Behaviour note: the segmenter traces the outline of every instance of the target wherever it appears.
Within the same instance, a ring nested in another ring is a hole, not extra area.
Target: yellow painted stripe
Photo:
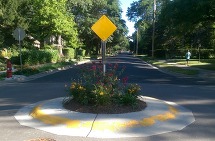
[[[54,125],[64,124],[68,126],[67,127],[71,128],[75,128],[79,127],[80,123],[80,120],[74,120],[66,118],[56,116],[48,115],[42,111],[41,110],[41,105],[40,105],[36,107],[31,111],[30,115],[32,116],[32,117],[41,121],[44,123]]]
[[[128,128],[141,126],[145,126],[145,127],[154,125],[156,122],[157,121],[165,122],[166,121],[175,119],[177,115],[179,112],[175,107],[171,106],[169,106],[169,111],[162,114],[157,115],[146,118],[144,118],[140,120],[130,120],[126,122],[114,121],[95,121],[93,125],[93,130],[109,130],[111,131],[120,130],[124,128]],[[80,127],[85,128],[91,128],[92,124],[92,121],[81,122],[80,120],[74,120],[66,118],[55,116],[48,115],[41,111],[41,105],[35,107],[30,114],[33,117],[47,124],[56,125],[60,124],[64,124],[67,125],[68,128],[76,128]]]
[[[176,118],[176,115],[180,112],[177,109],[172,106],[169,106],[169,111],[163,114],[161,114],[153,116],[146,118],[144,118],[140,120],[132,120],[125,122],[119,122],[121,121],[116,122],[108,121],[110,122],[104,121],[96,121],[93,126],[93,130],[112,130],[110,131],[119,130],[124,128],[128,128],[141,126],[145,126],[145,127],[154,125],[156,122],[157,121],[166,122],[164,121],[172,120]]]

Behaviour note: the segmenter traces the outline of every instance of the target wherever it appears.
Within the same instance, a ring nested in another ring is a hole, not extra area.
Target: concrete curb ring
[[[101,114],[81,113],[67,110],[63,108],[62,104],[63,98],[58,98],[50,100],[40,102],[26,106],[20,109],[14,116],[21,125],[28,126],[33,128],[42,130],[48,132],[59,135],[78,136],[84,137],[103,138],[111,138],[134,137],[145,137],[165,133],[174,131],[181,130],[187,126],[195,121],[195,119],[191,111],[183,107],[172,102],[164,101],[157,99],[149,97],[143,96],[139,97],[147,103],[147,107],[143,110],[138,112],[134,112],[121,114]]]

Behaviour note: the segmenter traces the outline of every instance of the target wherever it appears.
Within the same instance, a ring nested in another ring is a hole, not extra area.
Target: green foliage
[[[176,49],[166,50],[160,49],[156,49],[155,51],[155,55],[157,58],[170,59],[183,59],[185,58],[185,54],[187,51],[187,49]],[[195,49],[190,49],[190,50],[192,54],[191,58],[194,59],[198,59],[200,57],[202,59],[212,59],[214,58],[215,50],[211,49],[197,49],[193,48]]]
[[[155,30],[155,51],[156,49],[155,56],[158,57],[164,57],[164,52],[171,51],[171,55],[178,56],[174,50],[188,49],[198,50],[199,47],[204,50],[205,49],[211,49],[215,50],[214,33],[215,33],[214,22],[214,9],[215,1],[211,0],[175,0],[171,1],[163,0],[157,0],[157,4]],[[142,48],[139,49],[139,52],[147,53],[151,55],[152,46],[152,38],[151,40],[152,32],[152,27],[153,1],[149,0],[139,0],[132,3],[127,12],[128,19],[135,22],[135,27],[139,29],[139,44]],[[135,43],[137,38],[136,33],[132,35]],[[207,58],[214,56],[214,54],[208,54]],[[203,53],[203,56],[207,55]]]
[[[41,72],[48,71],[56,69],[69,65],[71,65],[71,61],[70,63],[64,62],[59,62],[57,63],[52,63],[44,64],[32,67],[33,66],[24,66],[23,70],[21,71],[19,67],[18,70],[19,71],[14,72],[14,74],[19,75],[23,75],[28,76],[36,74]]]
[[[75,50],[72,48],[63,48],[63,53],[65,58],[70,60],[75,58]]]
[[[151,0],[147,0],[141,1],[143,0],[137,0],[139,1],[135,1],[132,3],[131,4],[127,11],[127,16],[130,21],[137,22],[140,17],[143,17],[139,20],[144,20],[146,22],[151,22],[152,17],[154,16],[152,16],[153,12],[152,14],[153,8],[153,1]]]
[[[120,6],[119,0],[84,0],[80,1],[74,0],[69,0],[67,5],[70,12],[74,15],[75,15],[74,20],[78,26],[79,36],[80,41],[85,44],[84,45],[84,49],[86,50],[86,55],[96,54],[97,55],[99,51],[100,47],[99,45],[101,40],[98,37],[90,28],[103,14],[107,15],[113,23],[117,26],[117,30],[107,41],[107,48],[111,48],[114,46],[118,44],[123,47],[127,47],[128,45],[128,39],[124,36],[128,33],[128,29],[127,28],[124,20],[122,20],[121,14],[122,12]]]
[[[4,80],[5,76],[6,78],[6,73],[1,73],[0,76],[0,80]]]
[[[79,56],[83,56],[84,58],[86,50],[79,48],[81,49],[77,49],[76,52],[76,54]]]
[[[49,63],[56,63],[58,61],[59,57],[59,55],[58,50],[45,50],[41,52],[43,58],[47,58],[45,59],[46,61],[44,62]]]
[[[23,65],[36,65],[40,64],[49,63],[57,62],[59,58],[58,53],[58,51],[56,50],[26,50],[22,51],[22,61]],[[15,56],[11,58],[12,63],[15,64],[20,64],[19,56]]]
[[[26,5],[27,0],[1,0],[0,3],[0,49],[2,45],[2,47],[6,47],[10,46],[16,42],[12,35],[13,32],[16,27],[21,27],[25,29],[28,27],[28,24],[22,13],[25,8],[25,3]]]
[[[88,87],[86,87],[79,83],[74,82],[71,84],[70,91],[72,94],[73,99],[84,105],[93,104],[94,102],[95,96],[91,93],[91,89]]]
[[[10,59],[11,58],[19,55],[19,53],[16,49],[12,48],[6,49],[8,48],[4,48],[0,50],[0,58],[2,59],[9,58]]]
[[[86,50],[79,48],[80,49],[76,49],[75,58],[79,61],[83,60],[85,56],[86,52]]]
[[[18,71],[14,72],[15,75],[21,75],[25,74],[23,75],[28,76],[40,73],[40,72],[37,68],[33,67],[26,67],[22,69],[22,72],[19,68]]]
[[[81,75],[80,73],[80,78],[78,81],[74,81],[72,82],[70,87],[69,88],[69,98],[72,98],[78,102],[85,105],[92,105],[97,106],[104,105],[108,105],[112,103],[122,105],[128,105],[133,106],[135,105],[137,101],[137,97],[141,88],[137,85],[131,84],[132,85],[127,84],[127,77],[125,77],[120,80],[119,78],[122,74],[125,68],[126,67],[119,68],[118,64],[109,64],[108,69],[108,70],[104,76],[102,69],[102,64],[100,63],[94,63],[90,65],[82,67],[80,69]]]
[[[114,23],[117,27],[117,31],[108,39],[107,49],[112,50],[113,46],[118,45],[123,48],[127,48],[128,44],[128,40],[125,36],[128,32],[125,22],[121,16],[122,11],[120,7],[120,3],[119,0],[85,0],[81,1],[73,0],[43,0],[45,1],[37,0],[5,0],[0,2],[0,48],[5,48],[10,47],[14,44],[17,44],[17,41],[13,38],[12,33],[16,27],[21,27],[25,30],[28,35],[22,42],[22,47],[29,49],[34,49],[33,44],[35,40],[39,40],[41,49],[48,49],[44,47],[44,41],[48,40],[50,36],[54,36],[57,38],[55,44],[60,44],[62,43],[60,38],[62,37],[63,41],[63,46],[70,47],[75,49],[81,47],[86,50],[86,55],[90,55],[92,53],[98,54],[100,47],[100,40],[97,36],[90,28],[101,16],[101,15],[106,14]]]
[[[139,94],[140,90],[141,90],[139,85],[135,84],[131,84],[129,85],[128,86],[124,88],[124,94],[120,95],[121,94],[117,95],[114,95],[113,97],[114,101],[121,105],[132,106],[134,109],[136,105],[137,107],[137,97]]]
[[[76,57],[77,61],[82,61],[84,59],[83,56],[79,55],[77,55],[77,59]]]
[[[45,38],[49,37],[52,35],[56,35],[57,37],[62,36],[62,37],[66,43],[67,46],[73,47],[75,48],[79,46],[78,41],[77,35],[78,35],[75,22],[72,20],[74,19],[72,14],[67,11],[66,6],[67,0],[48,0],[44,1],[38,0],[31,0],[32,6],[32,15],[28,15],[29,20],[30,24],[30,28],[29,26],[30,31],[34,37],[43,42]],[[59,41],[58,44],[62,44]]]

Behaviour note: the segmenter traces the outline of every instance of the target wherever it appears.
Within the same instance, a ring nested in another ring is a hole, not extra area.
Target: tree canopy
[[[124,21],[121,16],[122,10],[121,11],[119,0],[84,0],[80,2],[81,1],[72,0],[68,0],[68,7],[69,11],[75,15],[75,21],[77,24],[77,26],[79,34],[79,40],[84,44],[83,48],[87,49],[87,53],[91,53],[89,52],[92,51],[92,53],[96,53],[99,51],[100,47],[100,40],[91,29],[91,26],[104,14],[108,16],[113,23],[117,26],[117,30],[113,35],[113,36],[108,39],[108,47],[110,48],[117,45],[124,47],[128,46],[128,39],[125,37],[128,32],[128,30],[126,26]]]
[[[108,39],[108,48],[112,49],[117,46],[124,47],[128,47],[128,40],[126,36],[128,32],[125,22],[121,16],[122,11],[120,7],[120,3],[119,0],[84,0],[80,1],[74,0],[18,0],[0,0],[0,48],[6,47],[10,47],[17,42],[13,39],[12,32],[16,27],[20,27],[26,30],[28,37],[23,40],[29,44],[32,44],[32,40],[28,40],[29,37],[33,37],[34,40],[39,40],[42,48],[46,40],[51,38],[54,35],[59,43],[63,41],[65,46],[75,48],[81,48],[86,49],[88,54],[98,53],[100,49],[100,40],[91,29],[91,26],[104,14],[108,16],[111,20],[117,27],[117,31]]]
[[[200,47],[203,49],[215,49],[214,34],[215,18],[215,1],[211,0],[157,0],[156,7],[157,5],[156,16],[156,25],[155,32],[156,30],[155,46],[156,50],[163,50],[165,53],[172,49],[171,53],[176,54],[176,51],[183,49],[185,50],[189,48],[196,49]],[[140,51],[146,51],[150,52],[151,44],[152,23],[153,5],[153,1],[147,0],[140,0],[136,2],[133,2],[127,11],[127,15],[131,21],[135,21],[135,27],[140,29],[141,38],[140,43],[141,46]],[[134,33],[134,38],[136,38]]]

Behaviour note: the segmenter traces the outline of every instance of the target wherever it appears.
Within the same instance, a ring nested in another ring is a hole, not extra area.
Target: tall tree
[[[31,25],[29,30],[34,37],[39,39],[42,45],[44,43],[44,39],[53,35],[57,37],[58,45],[60,48],[60,53],[62,53],[61,39],[62,37],[67,40],[67,45],[76,48],[78,45],[78,40],[77,35],[76,25],[73,19],[74,19],[73,15],[67,11],[66,3],[67,5],[67,0],[43,0],[45,1],[37,0],[32,0],[32,15],[30,15],[30,25]]]
[[[121,11],[119,3],[119,0],[84,0],[80,2],[75,0],[68,0],[68,7],[70,10],[75,16],[75,21],[78,27],[79,37],[80,41],[82,42],[84,46],[83,46],[87,51],[88,54],[93,53],[97,54],[99,52],[100,48],[100,39],[92,32],[91,27],[103,14],[107,15],[114,23],[118,28],[116,32],[114,34],[113,39],[112,37],[108,39],[108,45],[113,46],[117,44],[118,43],[122,43],[120,40],[121,36],[124,36],[127,31],[125,24],[125,21],[122,20],[121,15]]]
[[[163,32],[166,36],[167,38],[162,42],[166,44],[173,43],[171,42],[177,40],[182,43],[180,43],[182,47],[191,46],[191,47],[196,44],[201,44],[206,48],[211,48],[210,42],[212,42],[209,40],[213,40],[212,32],[214,32],[214,30],[213,26],[215,23],[215,15],[214,17],[215,11],[215,1],[211,0],[192,0],[186,1],[180,0],[176,0],[169,3],[168,3],[166,7],[163,8],[158,21],[164,28]]]
[[[12,35],[13,31],[16,27],[21,27],[25,29],[27,29],[28,25],[25,18],[23,17],[22,12],[22,8],[20,11],[19,9],[25,5],[26,1],[27,0],[18,0],[20,1],[12,0],[1,0],[0,3],[0,47],[10,47],[15,41]]]
[[[90,54],[92,49],[93,51],[95,46],[97,48],[99,39],[97,37],[93,36],[95,34],[91,31],[91,27],[96,20],[97,19],[104,13],[107,5],[105,0],[83,0],[80,2],[81,1],[72,0],[68,0],[68,1],[67,5],[70,12],[75,15],[75,22],[76,22],[79,34],[79,39],[83,44],[82,48],[86,49],[87,54]]]
[[[212,40],[214,33],[215,1],[211,0],[157,0],[156,23],[155,36],[156,34],[155,44],[155,48],[163,50],[175,49],[175,50],[188,48],[198,44],[202,44],[205,48],[209,48],[215,45],[212,45]],[[133,2],[127,12],[127,15],[131,21],[135,21],[136,28],[140,28],[141,37],[140,41],[140,45],[144,46],[150,50],[151,42],[150,44],[148,36],[152,28],[152,15],[153,1],[146,0],[144,1],[140,0],[136,2]]]
[[[129,44],[129,41],[127,37],[126,36],[128,32],[128,28],[127,28],[125,20],[123,20],[121,16],[122,14],[122,9],[120,8],[120,4],[119,0],[108,0],[107,3],[108,5],[107,14],[116,25],[117,27],[117,31],[112,35],[114,35],[112,40],[108,41],[111,43],[109,43],[110,47],[114,47],[115,45],[119,46],[124,49],[127,49]]]
[[[153,11],[153,1],[151,0],[147,0],[141,1],[143,0],[139,0],[132,3],[131,2],[131,6],[127,9],[127,14],[126,14],[129,20],[135,22],[135,24],[136,32],[138,28],[138,36],[139,34],[138,43],[139,44],[138,51],[144,52],[143,51],[144,49],[145,51],[147,47],[150,51],[149,47],[150,49],[151,45],[150,47],[151,41],[152,29]],[[134,39],[136,45],[137,39],[137,33],[134,33],[133,35],[133,39]]]

